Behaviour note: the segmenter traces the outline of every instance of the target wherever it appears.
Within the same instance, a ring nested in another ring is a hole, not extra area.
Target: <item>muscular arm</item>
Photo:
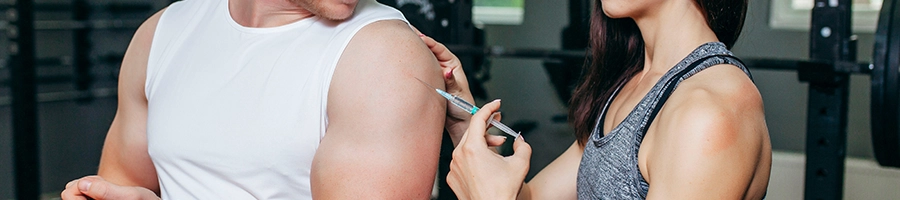
[[[366,26],[355,35],[344,52],[334,73],[328,96],[328,127],[314,158],[311,175],[312,194],[315,199],[427,199],[431,192],[436,170],[445,113],[445,103],[440,97],[417,80],[421,79],[436,87],[443,87],[440,69],[436,60],[429,50],[404,22],[391,20],[376,22]]]
[[[658,126],[648,131],[656,135],[647,155],[647,180],[650,184],[647,199],[760,199],[765,192],[771,165],[771,150],[762,110],[762,101],[757,90],[745,75],[733,66],[717,66],[709,69],[684,82],[665,105],[657,120]],[[643,145],[641,151],[645,150]]]
[[[147,20],[136,32],[125,54],[120,73],[118,89],[118,105],[117,112],[105,140],[100,161],[98,175],[112,183],[125,186],[137,186],[149,189],[159,194],[159,188],[157,175],[147,150],[146,126],[147,116],[147,101],[144,91],[144,86],[148,57],[153,36],[160,16],[163,11],[159,11]]]

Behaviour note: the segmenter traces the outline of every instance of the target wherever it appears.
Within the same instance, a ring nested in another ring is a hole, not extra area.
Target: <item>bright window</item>
[[[804,30],[808,30],[810,26],[810,22],[811,10],[814,5],[814,0],[771,0],[771,15],[769,25],[774,29]],[[874,32],[877,21],[879,11],[883,0],[854,0],[852,21],[854,32]]]
[[[485,24],[516,25],[523,23],[524,13],[524,0],[475,0],[473,7],[473,22],[478,26]]]

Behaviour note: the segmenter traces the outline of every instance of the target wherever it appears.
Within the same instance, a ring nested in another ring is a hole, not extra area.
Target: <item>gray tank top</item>
[[[717,42],[711,42],[700,46],[666,73],[660,79],[628,115],[624,120],[604,136],[602,132],[602,125],[609,105],[624,84],[619,84],[613,94],[604,106],[593,131],[585,146],[577,177],[577,191],[579,199],[645,199],[650,185],[645,181],[639,169],[638,162],[638,151],[648,127],[658,113],[662,106],[680,82],[711,66],[721,64],[728,64],[737,66],[750,76],[749,70],[728,50],[724,44]]]

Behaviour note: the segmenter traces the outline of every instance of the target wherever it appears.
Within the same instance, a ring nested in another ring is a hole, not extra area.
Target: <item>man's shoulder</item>
[[[410,80],[416,80],[411,77],[417,77],[424,80],[435,80],[434,85],[440,84],[440,69],[436,59],[424,43],[412,29],[404,21],[396,20],[381,20],[369,24],[364,27],[349,41],[340,58],[334,76],[337,81],[342,76],[358,77],[363,76],[373,76],[399,78],[406,77]],[[387,87],[393,84],[368,85],[363,81],[362,83],[368,87]],[[341,79],[342,81],[357,82],[364,80],[360,78]],[[332,89],[335,89],[336,80],[332,82]],[[387,79],[377,82],[386,83]],[[341,73],[342,71],[347,72],[348,69],[351,73]],[[410,85],[402,84],[404,88]]]
[[[399,20],[381,20],[368,24],[363,27],[353,36],[346,49],[360,48],[365,49],[364,54],[359,56],[374,56],[379,59],[395,57],[404,57],[407,59],[434,59],[422,41],[406,22]],[[350,54],[346,56],[358,56],[357,54]]]
[[[333,27],[335,31],[344,32],[354,35],[359,34],[363,28],[375,26],[384,26],[378,22],[387,21],[394,21],[398,24],[405,24],[402,26],[392,26],[395,28],[407,27],[409,26],[405,18],[402,13],[394,8],[381,4],[372,0],[360,0],[354,12],[353,16],[347,19],[339,21],[335,21],[323,19],[317,21],[328,27]]]
[[[395,40],[411,40],[413,41],[420,40],[406,22],[398,19],[387,19],[373,22],[366,25],[359,30],[354,38],[359,37],[369,39],[375,39],[375,42],[387,42],[389,43]]]

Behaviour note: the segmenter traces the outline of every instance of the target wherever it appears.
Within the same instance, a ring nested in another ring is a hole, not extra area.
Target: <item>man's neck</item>
[[[246,27],[255,27],[259,28],[268,27],[275,27],[291,23],[305,18],[312,17],[313,14],[299,5],[288,0],[228,0],[229,12],[233,20],[239,24]]]
[[[694,2],[682,1],[667,1],[655,11],[647,12],[652,14],[634,18],[640,30],[645,43],[645,59],[644,72],[648,72],[652,71],[664,73],[673,67],[697,47],[708,42],[718,41],[715,33],[709,28],[700,8]]]

